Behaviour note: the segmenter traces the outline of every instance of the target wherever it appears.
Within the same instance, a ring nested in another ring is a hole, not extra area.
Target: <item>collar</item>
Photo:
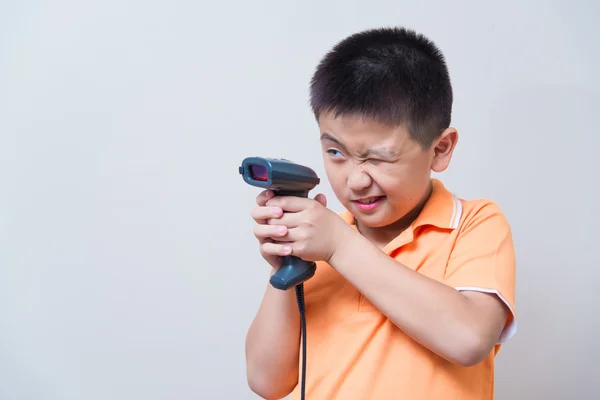
[[[431,194],[422,211],[413,223],[412,226],[413,229],[425,225],[432,225],[441,229],[448,229],[452,230],[457,229],[462,215],[462,202],[456,195],[446,189],[443,183],[436,178],[431,179],[433,189]]]
[[[385,250],[392,250],[401,246],[413,240],[416,228],[429,225],[442,229],[446,229],[453,230],[458,228],[463,209],[461,200],[454,194],[448,190],[439,179],[431,178],[432,192],[423,209],[419,215],[412,224],[395,239],[386,246]],[[356,228],[354,216],[347,210],[339,214],[346,223]]]

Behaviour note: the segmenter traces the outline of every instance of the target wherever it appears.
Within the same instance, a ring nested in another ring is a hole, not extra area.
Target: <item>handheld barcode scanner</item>
[[[243,160],[238,172],[242,175],[245,182],[253,186],[273,190],[276,196],[290,196],[307,197],[310,190],[320,183],[320,179],[312,169],[284,159],[249,157]],[[270,277],[270,284],[274,287],[281,290],[288,290],[291,286],[295,288],[297,300],[301,318],[302,342],[302,363],[301,400],[305,400],[306,352],[306,323],[304,305],[304,290],[303,283],[314,275],[316,270],[316,263],[303,260],[295,256],[284,256],[280,268]]]
[[[244,159],[238,170],[248,184],[258,187],[273,190],[276,196],[289,196],[308,197],[309,191],[319,184],[320,180],[315,172],[309,168],[284,159],[251,157]],[[309,279],[314,275],[316,268],[316,263],[305,261],[295,256],[284,256],[281,267],[272,275],[270,282],[273,287],[282,290],[286,290],[299,284]]]

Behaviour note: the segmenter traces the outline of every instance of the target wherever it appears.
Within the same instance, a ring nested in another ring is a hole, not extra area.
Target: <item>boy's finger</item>
[[[283,244],[288,243],[295,243],[308,240],[306,231],[302,231],[296,227],[290,228],[288,226],[286,235],[277,238],[276,241]]]
[[[267,220],[281,217],[283,214],[283,209],[276,207],[256,207],[251,213],[252,218],[259,224],[264,224]]]
[[[285,236],[289,230],[285,226],[267,225],[256,225],[254,229],[254,233],[258,240],[262,240],[266,238],[279,238]]]
[[[287,244],[265,243],[261,244],[261,251],[263,255],[278,256],[285,256],[290,254],[292,249],[291,245]]]
[[[304,210],[308,208],[315,200],[307,198],[290,196],[279,196],[271,199],[266,202],[266,205],[270,207],[278,207],[287,212],[299,212]]]
[[[303,220],[302,214],[292,212],[288,212],[277,218],[268,218],[264,224],[269,225],[282,226],[286,226],[288,229],[295,228],[301,224]]]
[[[319,202],[319,203],[325,207],[327,206],[327,200],[325,195],[323,194],[317,194],[319,195],[315,196],[315,200]]]
[[[264,206],[267,201],[273,197],[274,197],[274,192],[271,190],[265,190],[258,194],[256,198],[256,201],[259,206]]]

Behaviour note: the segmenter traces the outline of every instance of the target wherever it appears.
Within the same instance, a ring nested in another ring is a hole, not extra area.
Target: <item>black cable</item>
[[[307,351],[306,346],[306,318],[305,313],[304,290],[304,285],[301,283],[295,287],[297,301],[301,319],[302,353],[302,360],[301,383],[301,400],[305,400],[306,361],[306,355]]]

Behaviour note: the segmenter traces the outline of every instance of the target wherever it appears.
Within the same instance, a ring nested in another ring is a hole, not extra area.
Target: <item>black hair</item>
[[[423,147],[427,147],[450,125],[453,97],[451,82],[444,56],[434,43],[423,35],[402,27],[393,27],[368,30],[353,34],[339,42],[322,59],[315,71],[310,84],[310,104],[317,120],[322,112],[332,112],[335,116],[346,115],[360,115],[389,125],[404,125],[413,139],[420,143]]]

